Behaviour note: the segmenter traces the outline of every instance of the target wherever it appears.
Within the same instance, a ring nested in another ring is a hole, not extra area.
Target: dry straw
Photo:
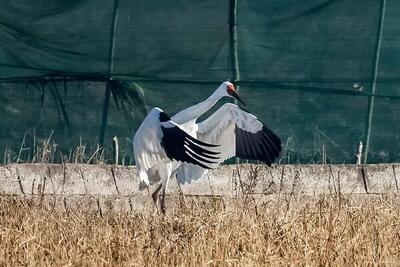
[[[294,265],[333,265],[337,266],[352,265],[400,265],[400,226],[399,222],[400,209],[398,196],[345,197],[340,195],[328,196],[323,195],[310,198],[276,194],[263,201],[249,201],[243,198],[233,199],[207,198],[185,198],[170,204],[168,215],[164,216],[151,209],[145,212],[108,213],[101,215],[80,210],[65,212],[43,207],[18,199],[3,198],[0,202],[0,266],[34,265],[73,266],[135,266],[184,265],[193,266]]]

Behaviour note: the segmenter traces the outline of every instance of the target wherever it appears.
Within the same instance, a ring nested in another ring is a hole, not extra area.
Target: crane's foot
[[[164,198],[162,197],[160,205],[160,209],[163,215],[164,214],[166,213],[166,209],[165,205]]]
[[[166,210],[165,205],[162,205],[160,208],[160,209],[163,215],[164,214],[165,216]]]

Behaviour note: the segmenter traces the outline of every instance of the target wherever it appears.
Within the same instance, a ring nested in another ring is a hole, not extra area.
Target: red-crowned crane
[[[234,98],[245,105],[236,91],[232,83],[224,81],[210,97],[203,101],[178,113],[171,118],[159,108],[153,108],[140,126],[135,135],[133,141],[135,161],[141,181],[140,189],[144,189],[151,184],[162,181],[152,195],[155,203],[159,192],[162,188],[161,211],[165,213],[165,192],[170,177],[176,173],[179,181],[184,182],[200,178],[206,173],[207,169],[214,168],[225,160],[235,156],[244,159],[264,161],[269,166],[278,157],[281,150],[281,142],[279,137],[265,126],[252,114],[234,104],[229,103],[225,104],[209,117],[198,124],[197,119],[211,108],[222,98],[226,96]]]

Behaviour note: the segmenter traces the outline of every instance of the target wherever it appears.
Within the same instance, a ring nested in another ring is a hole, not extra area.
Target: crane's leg
[[[161,178],[161,184],[162,194],[161,198],[160,203],[161,212],[165,214],[166,210],[165,205],[165,197],[166,191],[170,177],[171,177],[173,169],[176,164],[170,163],[163,165],[163,168],[161,168],[159,173]]]
[[[155,190],[152,194],[152,198],[155,204],[157,203],[158,196],[160,189],[161,191],[162,186],[161,182],[160,184]]]
[[[161,212],[164,214],[166,213],[165,202],[165,189],[163,189],[162,194],[160,205]]]
[[[160,208],[162,213],[165,214],[166,210],[165,205],[165,198],[166,190],[168,183],[170,177],[168,177],[165,182],[166,183],[162,183],[162,194],[160,204]]]

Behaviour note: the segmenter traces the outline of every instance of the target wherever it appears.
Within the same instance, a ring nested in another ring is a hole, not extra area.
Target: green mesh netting
[[[25,161],[34,156],[34,147],[50,138],[63,154],[72,154],[77,146],[84,144],[95,152],[99,143],[104,144],[111,159],[112,137],[118,136],[120,144],[120,157],[127,163],[132,163],[131,137],[149,109],[156,104],[171,114],[204,99],[224,80],[234,81],[251,110],[282,137],[284,146],[281,162],[314,162],[353,163],[358,141],[368,142],[368,162],[400,161],[400,119],[398,106],[400,98],[400,1],[390,0],[240,1],[193,1],[67,0],[60,1],[40,0],[4,0],[0,12],[0,150],[4,154],[2,162],[10,161],[10,150],[13,157]]]

